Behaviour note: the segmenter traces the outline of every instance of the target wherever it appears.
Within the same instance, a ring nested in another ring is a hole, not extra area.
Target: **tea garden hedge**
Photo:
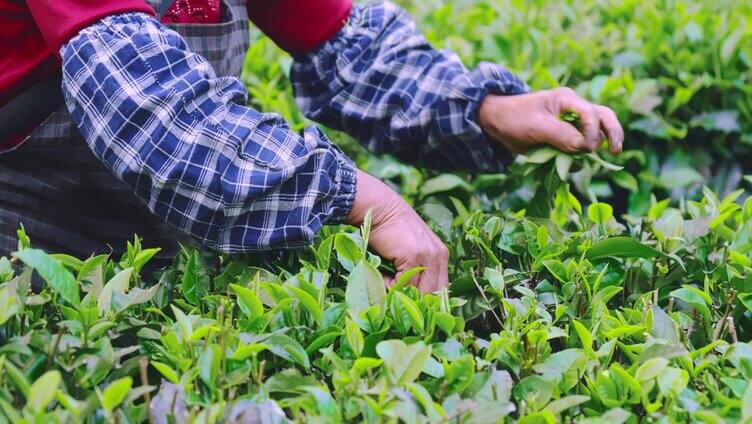
[[[231,257],[184,247],[171,266],[153,273],[146,268],[160,246],[143,246],[136,237],[121,258],[105,254],[81,259],[37,249],[20,228],[18,251],[0,261],[0,422],[226,423],[339,422],[471,423],[636,422],[752,423],[752,200],[749,195],[752,167],[752,3],[739,1],[660,0],[655,2],[592,0],[565,2],[507,0],[403,1],[433,44],[455,50],[469,66],[486,59],[504,63],[538,89],[567,84],[589,99],[612,106],[627,130],[626,152],[614,157],[605,150],[572,157],[544,147],[519,158],[500,175],[432,174],[365,151],[343,135],[329,132],[368,171],[390,183],[407,198],[447,244],[451,253],[449,290],[423,295],[407,283],[410,273],[387,289],[381,275],[391,267],[366,249],[370,228],[326,227],[311,248],[291,252]],[[255,107],[282,112],[296,127],[306,124],[294,106],[285,72],[291,60],[255,32],[243,77]],[[44,281],[40,291],[31,289],[34,278]]]

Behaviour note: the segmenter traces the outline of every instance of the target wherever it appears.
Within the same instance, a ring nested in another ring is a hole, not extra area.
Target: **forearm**
[[[64,75],[63,87],[71,116],[95,154],[142,198],[153,212],[174,226],[190,234],[209,247],[229,252],[243,252],[263,249],[298,246],[309,242],[324,223],[343,221],[351,209],[355,194],[356,173],[353,163],[315,127],[307,128],[302,136],[290,130],[278,115],[259,112],[245,106],[245,90],[236,78],[217,78],[205,59],[190,52],[181,38],[146,15],[129,14],[107,18],[84,30],[61,49]]]
[[[529,91],[527,86],[504,68],[494,64],[484,63],[470,72],[453,53],[433,49],[417,30],[414,23],[405,12],[390,3],[379,3],[355,8],[348,24],[331,39],[314,51],[304,55],[297,55],[291,71],[295,94],[299,105],[306,115],[312,119],[351,134],[373,151],[392,153],[404,160],[434,168],[482,171],[499,171],[510,156],[496,143],[489,143],[475,118],[478,107],[488,94],[517,94]]]

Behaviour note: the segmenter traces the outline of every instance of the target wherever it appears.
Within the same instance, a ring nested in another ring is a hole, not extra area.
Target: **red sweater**
[[[79,31],[106,16],[124,12],[142,12],[154,15],[154,10],[143,0],[0,0],[0,107],[5,104],[35,81],[56,72],[60,67],[58,49]],[[302,52],[310,50],[333,35],[343,24],[350,11],[352,0],[247,0],[247,8],[250,19],[280,46],[288,51]],[[197,15],[182,12],[185,6],[200,7],[217,0],[177,0],[162,20],[168,22],[214,23],[219,17],[212,14]],[[10,140],[0,140],[0,151],[9,144]]]

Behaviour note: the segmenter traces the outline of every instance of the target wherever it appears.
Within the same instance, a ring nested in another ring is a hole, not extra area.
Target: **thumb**
[[[566,122],[560,120],[553,116],[549,116],[541,121],[541,125],[538,128],[539,135],[535,137],[563,151],[569,153],[575,153],[587,150],[587,142],[585,136],[577,130],[577,128]]]
[[[399,273],[396,275],[391,275],[387,273],[382,272],[382,276],[386,286],[389,288],[393,287],[396,283],[399,275]]]

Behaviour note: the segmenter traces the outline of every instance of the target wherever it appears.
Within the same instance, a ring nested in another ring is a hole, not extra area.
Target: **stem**
[[[140,375],[142,386],[149,386],[148,379],[147,370],[148,362],[145,356],[139,359]],[[151,400],[150,395],[147,390],[144,394],[145,403],[148,415],[148,420],[150,424],[154,424],[155,422],[150,405]]]
[[[220,328],[218,338],[218,342],[221,352],[225,352],[226,337],[225,336],[226,327],[224,326],[225,316],[225,304],[220,304],[217,311],[218,321]],[[218,378],[217,386],[218,388],[220,401],[224,401],[224,391],[222,386],[226,376],[226,355],[222,354],[220,360],[220,368],[221,372]]]
[[[259,364],[257,376],[257,382],[259,390],[261,390],[261,385],[263,380],[264,370],[266,362],[265,360],[262,360]]]
[[[490,302],[486,295],[485,295],[484,291],[479,284],[476,278],[475,272],[472,268],[471,271],[471,277],[479,292],[483,298],[489,305],[490,307]],[[490,311],[497,321],[500,326],[504,326],[501,320],[493,308]]]
[[[730,316],[726,318],[728,323],[727,327],[731,336],[732,340],[734,343],[738,343],[738,339],[733,317]]]
[[[694,332],[694,323],[696,322],[697,318],[697,312],[695,309],[692,314],[691,321],[691,322],[686,332],[686,340],[689,342],[691,334]]]
[[[49,355],[47,361],[46,368],[49,369],[52,367],[54,357],[57,352],[64,328],[59,326],[59,330],[55,339],[52,350]]]
[[[729,321],[732,305],[733,300],[736,294],[735,290],[729,289],[727,293],[727,299],[726,307],[723,318],[718,322],[715,328],[712,341],[715,341],[719,339],[722,333],[724,327]],[[733,320],[729,322],[733,324]]]
[[[651,287],[650,291],[655,291],[656,281],[656,270],[658,267],[660,261],[658,260],[654,262],[653,263],[651,275],[650,286]]]
[[[173,421],[174,421],[176,417],[175,412],[175,407],[178,395],[177,392],[174,392],[170,407],[170,409],[168,417],[171,415],[173,418],[172,422]]]

